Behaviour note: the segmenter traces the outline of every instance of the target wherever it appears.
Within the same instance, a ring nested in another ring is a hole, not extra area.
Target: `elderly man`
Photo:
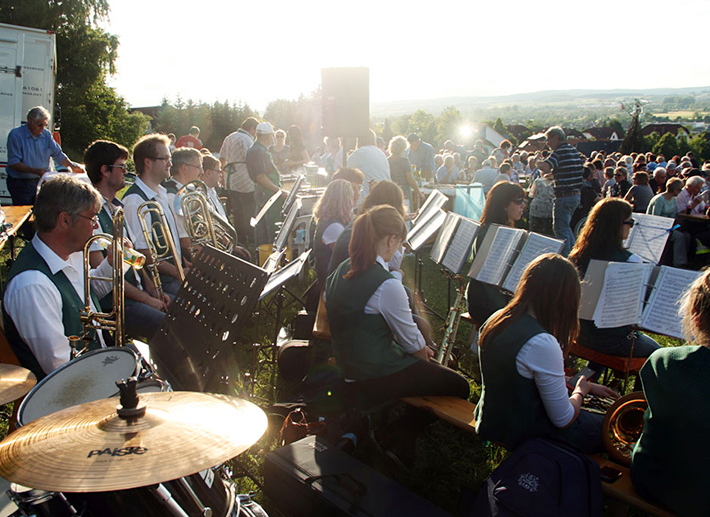
[[[253,144],[258,123],[257,119],[250,117],[243,121],[240,128],[226,137],[221,147],[219,158],[223,169],[226,173],[225,187],[228,191],[230,210],[234,219],[234,224],[240,241],[246,243],[253,240],[253,232],[249,224],[250,218],[255,215],[255,201],[254,197],[255,185],[249,175],[246,163],[246,156],[248,151]]]
[[[700,194],[706,183],[704,179],[700,176],[691,176],[686,182],[685,186],[676,198],[677,208],[677,213],[694,214],[700,214],[704,213],[706,206],[704,196]]]
[[[7,182],[8,189],[15,205],[30,205],[34,204],[37,186],[40,177],[46,172],[50,170],[50,157],[56,163],[64,165],[77,173],[85,172],[80,166],[69,159],[54,140],[50,132],[46,129],[49,123],[50,114],[42,105],[30,109],[27,115],[27,124],[11,130],[7,138],[7,153],[8,157],[7,170],[8,175]]]
[[[135,183],[127,190],[123,198],[125,219],[130,233],[134,239],[135,248],[146,256],[149,262],[151,259],[139,219],[138,210],[141,205],[148,201],[155,201],[160,205],[165,215],[170,233],[175,244],[177,257],[173,259],[182,262],[183,258],[180,245],[179,233],[173,205],[169,201],[166,188],[161,185],[162,181],[168,179],[171,163],[171,155],[168,147],[169,141],[167,136],[159,134],[149,134],[140,138],[134,147],[133,153],[137,176]],[[164,293],[176,295],[182,282],[177,267],[172,258],[159,264],[160,276]],[[152,217],[147,223],[155,221]]]
[[[9,271],[2,309],[6,335],[22,366],[29,369],[40,379],[68,361],[71,357],[68,336],[83,336],[83,326],[79,315],[85,304],[83,253],[84,246],[98,226],[98,216],[102,203],[101,195],[95,188],[67,175],[63,175],[46,182],[37,196],[34,212],[37,233],[19,255]],[[111,291],[111,282],[92,281],[91,309],[95,311],[100,308],[99,298]],[[92,276],[112,277],[112,271],[108,260],[103,260]],[[88,348],[94,349],[106,345],[100,332],[95,332]]]
[[[667,179],[667,170],[663,167],[655,167],[653,173],[653,177],[649,181],[649,185],[655,194],[661,193],[665,191],[665,187]]]
[[[282,199],[287,198],[287,192],[281,190],[281,183],[279,174],[268,148],[274,144],[274,129],[270,123],[262,122],[256,128],[256,140],[247,153],[246,158],[248,172],[250,177],[255,184],[255,198],[257,209],[259,211],[276,192],[282,192]],[[257,245],[273,243],[276,230],[276,224],[279,220],[282,203],[275,203],[269,210],[257,226],[256,237]]]
[[[432,179],[434,171],[436,170],[435,159],[436,154],[432,145],[423,141],[416,133],[410,133],[407,138],[409,144],[409,148],[406,155],[410,162],[421,174],[422,178],[428,181]]]
[[[546,160],[539,162],[538,166],[543,174],[552,173],[554,184],[553,215],[553,225],[556,238],[564,239],[565,243],[562,252],[564,256],[568,256],[575,239],[570,224],[572,216],[580,203],[580,195],[583,182],[583,166],[579,152],[567,142],[566,135],[560,126],[552,126],[545,134],[548,145],[553,151]]]
[[[347,167],[358,169],[363,173],[365,177],[362,194],[359,200],[361,201],[368,195],[370,188],[370,183],[385,180],[391,180],[390,174],[389,163],[386,156],[376,145],[376,135],[374,131],[370,129],[363,135],[357,138],[357,148],[347,159]]]
[[[85,167],[93,185],[102,196],[102,206],[99,215],[99,232],[113,235],[113,219],[117,209],[124,206],[115,195],[125,187],[126,162],[129,157],[129,151],[124,147],[111,141],[99,140],[92,143],[86,150],[84,156]],[[124,274],[125,282],[124,290],[125,298],[125,324],[126,332],[129,336],[149,341],[158,329],[163,319],[170,301],[166,294],[160,299],[154,285],[144,269],[137,271],[131,268]],[[96,268],[104,258],[105,252],[98,248],[92,247],[90,257],[91,266]],[[100,301],[105,310],[112,310],[112,298],[107,296]],[[125,234],[131,241],[135,240],[126,227]]]

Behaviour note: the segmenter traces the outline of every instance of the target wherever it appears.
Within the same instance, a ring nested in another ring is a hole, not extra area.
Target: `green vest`
[[[177,195],[179,191],[179,188],[176,182],[172,179],[168,179],[163,182],[162,185],[166,190],[169,194]]]
[[[84,303],[64,273],[60,271],[53,275],[48,265],[30,242],[20,253],[8,273],[7,284],[9,284],[16,275],[29,270],[36,270],[46,275],[59,291],[62,301],[62,320],[64,328],[64,335],[68,337],[74,335],[83,336],[83,327],[80,317],[80,313],[84,308]],[[31,350],[21,337],[16,327],[3,306],[2,310],[6,336],[22,366],[31,370],[36,375],[38,380],[44,378],[48,372],[43,371]],[[94,330],[93,338],[89,344],[91,350],[100,348],[100,343]],[[91,291],[91,297],[95,307],[99,308],[100,304],[95,295]]]
[[[342,369],[346,379],[363,380],[382,377],[396,373],[418,360],[409,354],[394,340],[394,334],[381,314],[368,315],[364,311],[367,302],[383,282],[394,277],[378,263],[371,265],[369,269],[353,278],[345,279],[344,275],[350,270],[350,259],[342,263],[326,280],[326,305],[335,355],[338,366]]]
[[[99,213],[99,222],[102,232],[113,236],[113,220],[106,210],[102,207]],[[138,273],[131,267],[124,275],[125,281],[134,287],[138,287]],[[100,300],[101,310],[109,312],[113,309],[113,297],[112,293],[109,293]],[[135,303],[135,300],[124,298],[124,307]],[[102,255],[106,256],[105,250]],[[124,235],[128,232],[124,231]]]
[[[643,432],[634,448],[631,469],[632,481],[641,494],[655,502],[661,503],[679,515],[696,516],[710,516],[710,469],[710,446],[707,439],[710,428],[710,418],[707,399],[710,386],[710,349],[702,346],[680,346],[659,349],[652,354],[641,370],[640,375],[648,405],[644,418]]]
[[[511,324],[492,340],[488,340],[480,349],[479,357],[482,383],[482,393],[475,410],[476,432],[482,439],[504,443],[507,448],[514,449],[527,437],[556,434],[557,430],[548,417],[541,397],[533,379],[524,378],[517,370],[516,359],[520,350],[527,341],[537,335],[546,332],[532,316],[525,314]]]

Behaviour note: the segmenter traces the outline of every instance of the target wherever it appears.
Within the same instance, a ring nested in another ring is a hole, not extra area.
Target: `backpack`
[[[561,516],[596,517],[601,515],[602,506],[600,468],[595,462],[579,452],[569,443],[550,439],[530,438],[518,447],[484,482],[472,505],[467,505],[462,515],[499,517],[512,516]]]

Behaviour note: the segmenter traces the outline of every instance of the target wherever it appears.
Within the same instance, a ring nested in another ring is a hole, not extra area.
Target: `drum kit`
[[[264,434],[268,422],[263,411],[249,402],[231,396],[194,392],[177,392],[145,370],[137,354],[124,347],[101,349],[81,355],[53,372],[37,384],[33,374],[20,366],[0,364],[0,402],[7,403],[27,393],[17,413],[18,428],[0,443],[0,474],[12,483],[8,494],[19,509],[14,515],[112,517],[123,517],[140,515],[225,517],[239,515],[240,497],[222,464],[245,451]]]

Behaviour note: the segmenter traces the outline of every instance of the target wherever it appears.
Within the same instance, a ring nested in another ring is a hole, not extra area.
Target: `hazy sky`
[[[706,56],[704,31],[710,21],[710,0],[611,0],[555,2],[534,2],[518,0],[486,2],[468,0],[427,2],[391,0],[346,2],[314,0],[296,1],[190,0],[163,2],[152,0],[112,0],[108,31],[120,37],[118,72],[109,83],[134,106],[157,105],[163,97],[207,101],[241,100],[262,111],[270,100],[279,98],[292,99],[315,90],[321,82],[321,67],[344,66],[369,66],[371,102],[456,96],[499,95],[553,89],[590,89],[710,86],[710,66]]]

